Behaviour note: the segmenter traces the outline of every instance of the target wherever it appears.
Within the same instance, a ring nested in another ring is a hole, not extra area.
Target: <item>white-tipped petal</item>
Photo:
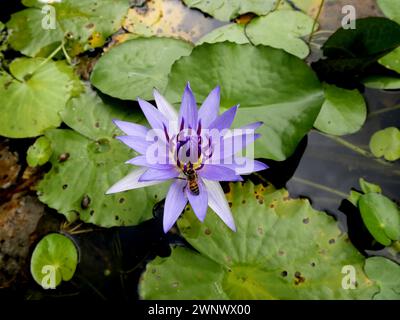
[[[140,182],[139,179],[142,174],[148,169],[146,168],[140,168],[134,170],[126,176],[114,184],[111,188],[106,191],[106,194],[111,194],[125,191],[154,185],[162,183],[164,181],[150,181]]]
[[[236,231],[236,227],[234,221],[230,208],[222,188],[219,183],[219,182],[207,180],[208,179],[202,179],[207,189],[208,195],[208,204],[211,208],[223,221],[231,230]]]

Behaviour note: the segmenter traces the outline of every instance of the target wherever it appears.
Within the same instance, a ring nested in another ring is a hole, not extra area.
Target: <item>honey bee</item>
[[[191,168],[189,168],[183,172],[187,179],[188,183],[188,187],[190,191],[193,195],[199,195],[199,191],[198,178],[197,174],[195,170]]]

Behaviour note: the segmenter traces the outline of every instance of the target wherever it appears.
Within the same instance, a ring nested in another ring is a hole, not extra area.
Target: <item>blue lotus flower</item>
[[[238,155],[240,151],[254,142],[260,135],[255,133],[261,122],[253,123],[239,129],[231,130],[230,128],[237,112],[238,105],[231,108],[219,116],[220,88],[216,87],[208,96],[199,110],[189,84],[187,84],[183,94],[179,115],[175,110],[158,91],[154,89],[154,96],[157,108],[144,100],[138,99],[139,104],[152,129],[133,123],[118,120],[114,120],[115,125],[121,129],[127,136],[116,137],[141,155],[126,162],[139,167],[111,187],[106,194],[110,194],[158,184],[169,180],[173,181],[167,194],[164,209],[163,223],[164,233],[168,231],[174,224],[189,201],[194,212],[200,221],[204,221],[209,206],[231,230],[236,231],[235,224],[227,200],[218,181],[242,181],[242,175],[266,169],[266,165],[256,160]]]

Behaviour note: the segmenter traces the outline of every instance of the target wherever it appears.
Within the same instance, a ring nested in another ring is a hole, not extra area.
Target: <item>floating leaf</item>
[[[391,240],[400,240],[400,213],[399,209],[395,203],[381,194],[375,193],[368,193],[361,196],[358,203],[363,221],[368,230],[377,241],[386,246],[391,244]]]
[[[7,26],[11,32],[9,42],[14,49],[20,51],[24,54],[30,56],[35,56],[41,53],[47,47],[57,45],[63,40],[66,34],[71,41],[71,44],[79,45],[82,49],[75,52],[76,54],[92,47],[95,42],[90,45],[88,41],[93,41],[93,37],[100,37],[104,40],[120,28],[122,19],[129,7],[129,0],[85,0],[87,1],[74,0],[55,2],[51,2],[51,7],[55,16],[51,17],[52,11],[42,10],[44,5],[42,1],[36,0],[27,0],[22,2],[30,8],[13,14]],[[55,23],[54,30],[50,23],[53,18]],[[102,46],[102,41],[97,43]]]
[[[166,184],[138,189],[113,195],[105,195],[106,191],[116,182],[133,170],[132,166],[123,163],[136,155],[134,152],[113,137],[120,133],[112,123],[112,119],[126,119],[133,122],[143,122],[143,116],[119,105],[112,101],[102,99],[93,92],[89,90],[77,98],[71,99],[62,115],[64,122],[76,131],[61,129],[46,131],[46,137],[52,142],[53,154],[50,160],[52,167],[50,171],[39,184],[38,188],[40,200],[65,215],[70,220],[78,219],[105,227],[125,225],[134,225],[151,218],[153,205],[163,198],[167,188]]]
[[[30,146],[27,152],[27,162],[29,166],[33,167],[40,166],[46,163],[50,158],[52,153],[51,144],[50,140],[45,137],[39,137],[32,146]]]
[[[358,90],[348,90],[337,87],[333,85],[324,84],[325,100],[314,126],[321,131],[333,135],[342,135],[354,133],[360,130],[366,119],[367,113],[366,104],[363,97]]]
[[[214,30],[202,38],[197,44],[208,43],[214,43],[228,41],[240,44],[244,44],[249,43],[249,38],[252,44],[257,45],[261,44],[284,50],[303,59],[308,56],[309,52],[308,45],[300,38],[311,33],[314,22],[312,18],[300,12],[291,10],[278,10],[267,15],[252,19],[246,26],[236,23],[223,26]],[[287,21],[283,25],[282,21]]]
[[[183,0],[187,6],[192,7],[199,9],[204,12],[209,14],[215,18],[222,21],[228,21],[242,14],[249,13],[254,13],[260,15],[266,14],[276,7],[276,0],[215,0],[211,1],[207,0]]]
[[[372,136],[370,140],[369,146],[371,150],[375,157],[381,157],[383,156],[386,160],[391,161],[395,161],[400,159],[400,130],[395,127],[388,127],[388,128],[375,132]]]
[[[370,17],[356,20],[357,29],[345,29],[341,28],[334,33],[325,43],[323,47],[323,52],[327,59],[321,60],[313,64],[313,68],[316,70],[320,77],[332,83],[352,82],[365,75],[367,68],[400,45],[400,25],[395,22],[385,18],[379,17]]]
[[[379,285],[380,289],[378,293],[374,295],[373,300],[400,300],[400,266],[394,262],[390,260],[383,257],[372,257],[367,259],[365,265],[364,270],[368,277],[373,280]]]
[[[239,44],[244,44],[249,43],[248,39],[245,34],[245,26],[240,24],[232,23],[215,29],[211,32],[207,34],[198,41],[195,45],[200,45],[204,43],[214,43],[228,41],[233,42]]]
[[[364,78],[362,82],[368,88],[386,90],[391,90],[400,89],[400,76],[399,78],[386,76],[371,76]]]
[[[183,39],[187,41],[192,41],[199,38],[220,24],[220,23],[208,17],[205,17],[202,13],[195,10],[191,10],[180,1],[151,0],[146,2],[143,6],[137,6],[129,9],[128,13],[123,22],[123,28],[133,34],[140,36],[148,36],[171,37]]]
[[[378,5],[384,14],[389,18],[395,21],[400,24],[400,4],[398,1],[388,0],[377,0]]]
[[[400,24],[400,2],[396,1],[388,0],[378,0],[377,2],[380,8],[387,17],[395,21]],[[400,73],[400,48],[396,49],[380,59],[378,62],[387,68],[395,71]],[[395,79],[398,81],[392,80],[388,85],[388,80],[386,77],[386,87],[381,89],[400,89],[400,79]]]
[[[349,243],[347,235],[339,230],[337,223],[333,218],[321,212],[315,211],[306,199],[290,200],[285,190],[272,191],[261,186],[254,186],[250,183],[242,184],[230,184],[230,191],[227,195],[237,227],[237,232],[231,232],[210,209],[203,224],[199,222],[191,210],[186,211],[178,223],[179,229],[184,237],[198,252],[185,248],[175,248],[169,258],[158,258],[148,264],[139,288],[140,296],[145,299],[340,299],[368,299],[378,290],[365,276],[362,270],[365,258]],[[342,267],[352,265],[356,270],[358,286],[356,290],[346,290],[342,288],[343,277]]]
[[[282,49],[302,59],[306,58],[309,54],[309,47],[303,40],[299,39],[304,36],[309,35],[312,31],[314,23],[313,19],[302,12],[290,10],[279,10],[262,17],[255,18],[247,25],[246,32],[252,43],[256,45],[262,44]]]
[[[49,234],[40,241],[35,248],[31,260],[31,273],[34,279],[39,285],[43,286],[47,289],[52,287],[52,285],[57,286],[63,281],[67,281],[71,280],[75,272],[76,267],[78,263],[78,252],[73,242],[68,238],[60,234]],[[51,283],[53,279],[55,283]]]
[[[398,73],[400,73],[400,48],[398,48],[393,51],[379,60],[379,63],[386,67],[387,68],[395,71]]]
[[[170,102],[179,102],[181,98],[181,89],[189,80],[199,102],[203,101],[211,90],[217,85],[221,85],[221,106],[227,108],[239,103],[240,107],[234,124],[235,128],[254,121],[263,121],[264,125],[258,130],[261,134],[261,138],[255,143],[255,157],[283,160],[292,154],[300,140],[304,137],[312,127],[321,107],[323,100],[323,95],[320,84],[314,73],[303,61],[281,50],[262,46],[242,45],[226,42],[213,44],[205,44],[195,47],[191,55],[180,59],[173,65],[169,78],[166,94]]]
[[[72,95],[76,94],[80,87],[78,78],[74,75],[73,70],[62,61],[57,62],[49,61],[43,64],[44,59],[40,58],[28,59],[30,58],[18,58],[11,63],[10,68],[11,75],[4,72],[0,74],[0,135],[14,138],[33,137],[42,134],[46,129],[59,126],[61,122],[59,112],[63,110],[67,101]]]
[[[360,178],[359,181],[360,186],[362,190],[365,194],[368,193],[372,192],[375,193],[382,193],[382,190],[380,186],[369,182],[362,178]]]
[[[141,38],[127,41],[111,50],[102,56],[95,66],[91,78],[92,84],[106,94],[122,99],[130,100],[134,100],[138,97],[149,100],[153,99],[152,92],[153,88],[155,87],[162,91],[166,87],[168,74],[174,61],[183,56],[190,54],[192,47],[189,43],[180,40],[164,38]]]

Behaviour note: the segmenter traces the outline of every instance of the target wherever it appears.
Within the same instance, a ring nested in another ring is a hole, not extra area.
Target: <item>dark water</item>
[[[339,220],[342,230],[347,231],[353,244],[362,252],[371,253],[384,247],[375,243],[363,224],[358,210],[348,201],[343,201],[352,188],[360,190],[358,181],[361,177],[382,187],[383,194],[398,202],[400,198],[400,168],[399,161],[391,163],[362,155],[354,150],[352,146],[347,146],[346,142],[369,152],[369,140],[373,133],[383,128],[391,126],[400,127],[400,92],[393,92],[377,90],[366,90],[364,95],[368,104],[369,114],[366,123],[360,131],[355,134],[342,137],[338,140],[327,137],[313,130],[308,136],[308,144],[294,175],[287,183],[287,188],[292,196],[304,196],[310,199],[314,208],[325,211],[334,216]],[[390,256],[390,258],[400,261],[399,256]]]

